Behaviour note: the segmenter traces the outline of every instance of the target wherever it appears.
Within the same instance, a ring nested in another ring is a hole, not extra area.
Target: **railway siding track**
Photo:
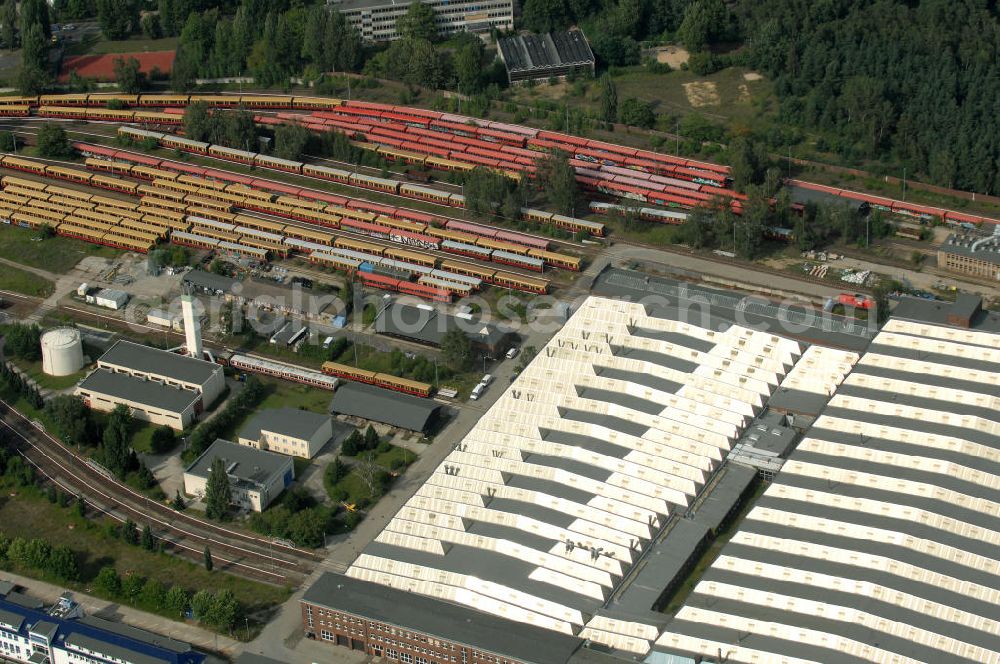
[[[295,584],[308,576],[323,559],[321,555],[214,524],[175,510],[144,496],[105,474],[44,432],[5,402],[0,401],[0,425],[12,434],[15,448],[49,480],[73,493],[82,495],[91,503],[118,520],[130,517],[139,524],[150,523],[158,537],[178,549],[187,557],[198,560],[204,547],[209,545],[221,567],[229,567],[233,573],[249,575],[272,583]]]

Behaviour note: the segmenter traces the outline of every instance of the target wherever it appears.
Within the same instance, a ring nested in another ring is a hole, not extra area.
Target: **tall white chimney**
[[[195,303],[194,297],[189,293],[182,294],[182,309],[185,333],[186,337],[186,347],[188,355],[199,359],[203,359],[201,332],[200,323],[196,314]]]

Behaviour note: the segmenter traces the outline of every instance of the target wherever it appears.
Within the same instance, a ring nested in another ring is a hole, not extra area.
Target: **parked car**
[[[493,380],[493,378],[491,374],[485,374],[481,380],[480,383],[485,386],[488,386]]]
[[[470,400],[477,400],[482,394],[485,390],[486,386],[482,383],[478,383],[473,389],[470,394]]]
[[[511,347],[506,353],[506,358],[511,359],[515,358],[519,354],[519,349],[516,347]]]

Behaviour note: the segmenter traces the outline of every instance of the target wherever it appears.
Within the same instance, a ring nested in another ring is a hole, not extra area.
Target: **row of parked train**
[[[229,183],[137,165],[128,173],[153,182],[145,184],[7,155],[0,162],[5,167],[143,197],[137,204],[76,192],[67,208],[64,200],[47,201],[46,185],[30,180],[11,180],[0,206],[23,207],[12,221],[34,229],[46,224],[59,231],[59,224],[67,223],[64,235],[145,253],[166,237],[175,243],[247,257],[260,261],[294,252],[308,256],[340,251],[361,253],[337,265],[314,257],[313,261],[346,270],[391,269],[396,276],[416,277],[420,285],[394,289],[432,299],[449,300],[453,295],[464,296],[479,288],[482,282],[535,293],[547,292],[547,280],[440,258],[413,249],[370,243],[305,225],[273,221],[232,212],[233,206],[270,211],[309,222],[318,216],[344,230],[357,233],[359,224],[382,231],[377,237],[399,244],[401,239],[411,235],[414,222],[377,215],[361,210],[317,204],[320,208],[337,210],[343,217],[309,207],[310,201],[260,192],[241,184]],[[443,237],[427,236],[444,252],[445,236],[490,243],[490,238],[432,226],[426,229]],[[506,243],[524,255],[511,253],[505,264],[530,268],[543,262],[527,254],[538,249]],[[103,236],[110,232],[115,240],[121,235],[132,239],[128,242],[108,243]],[[120,221],[128,230],[112,229]],[[478,225],[464,224],[465,229],[476,229]],[[74,204],[94,198],[95,203]],[[28,194],[32,204],[19,195]],[[497,231],[482,226],[483,232]]]
[[[262,168],[274,169],[382,192],[431,202],[452,207],[464,207],[464,197],[432,188],[337,168],[282,159],[275,157],[196,141],[166,133],[154,132],[132,127],[121,127],[118,134],[134,142],[154,141],[161,146]],[[557,214],[549,214],[543,222],[570,232],[599,236],[604,234],[604,224]],[[376,151],[391,159],[393,155],[386,154],[375,147]],[[433,215],[423,215],[432,219]]]
[[[263,213],[380,238],[422,249],[438,250],[541,272],[547,265],[577,271],[582,267],[579,257],[549,250],[546,239],[484,225],[443,218],[431,217],[429,221],[393,217],[384,213],[392,210],[369,211],[368,205],[355,207],[361,203],[348,199],[338,201],[306,199],[301,192],[296,196],[269,192],[260,187],[167,170],[123,161],[89,157],[86,162],[88,169],[153,180],[160,190],[154,196],[172,199],[178,205],[192,200],[204,209],[196,213],[223,223],[234,224],[232,207],[255,210]],[[143,194],[145,186],[123,180],[112,182],[102,179],[100,186],[108,186],[133,195]],[[525,218],[542,223],[553,213],[524,209]],[[76,181],[86,185],[95,177],[77,170]],[[279,233],[283,225],[275,222],[263,230]]]

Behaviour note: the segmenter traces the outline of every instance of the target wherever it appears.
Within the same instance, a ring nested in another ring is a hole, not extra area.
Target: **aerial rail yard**
[[[625,199],[653,205],[690,209],[722,196],[738,214],[745,196],[732,190],[727,166],[522,126],[410,107],[330,98],[271,95],[128,94],[82,93],[0,98],[0,117],[28,116],[44,107],[48,117],[66,117],[165,126],[178,125],[185,106],[198,101],[217,109],[291,110],[303,113],[254,117],[262,125],[297,123],[316,131],[342,131],[364,141],[352,141],[356,146],[375,151],[387,159],[447,170],[467,171],[479,166],[495,169],[517,179],[533,174],[539,155],[558,150],[568,155],[582,187],[613,199]],[[993,218],[794,180],[788,184],[862,202],[890,213],[924,221],[933,219],[952,224],[1000,224]],[[108,104],[120,106],[123,114],[113,118],[103,113],[87,116],[71,115],[72,110],[115,111]],[[462,200],[439,192],[431,195],[444,205],[460,206]],[[656,215],[646,215],[646,220],[661,221]],[[136,116],[148,112],[157,115]]]
[[[323,204],[341,215],[316,209],[291,197],[247,196],[245,185],[221,183],[188,175],[176,175],[178,181],[156,178],[165,173],[141,165],[145,176],[154,178],[150,185],[60,166],[47,165],[18,157],[4,156],[0,164],[41,175],[104,188],[141,197],[138,204],[12,176],[3,176],[0,197],[0,217],[10,223],[34,229],[49,226],[56,234],[145,254],[163,240],[206,250],[217,251],[262,262],[295,253],[318,265],[354,274],[363,284],[442,302],[472,294],[485,284],[536,293],[546,293],[549,281],[463,260],[443,258],[448,254],[541,272],[546,262],[531,253],[555,254],[535,248],[445,229],[429,229],[449,237],[473,237],[474,245],[400,229],[401,222],[362,211]],[[272,221],[230,211],[236,208],[276,211],[298,222]],[[423,247],[437,250],[434,255],[413,249],[413,237],[425,237]],[[352,234],[348,235],[322,230],[318,221]],[[389,244],[357,239],[357,234],[389,240]],[[579,268],[579,258],[564,255],[564,259]]]
[[[193,141],[177,136],[128,127],[121,127],[118,134],[140,143],[148,139],[156,140],[161,146],[260,168],[287,172],[387,194],[429,202],[448,207],[465,208],[464,197],[427,187],[369,175],[347,170],[274,158],[269,156]],[[213,178],[258,185],[272,190],[342,204],[350,199],[312,190],[211,169],[205,169],[168,160],[156,160],[150,157],[90,144],[79,143],[75,145],[82,153],[109,157],[115,160],[136,162],[191,173],[210,174]],[[598,237],[604,235],[604,224],[549,212],[531,210],[531,217],[522,212],[522,219],[552,226],[573,233],[583,233]],[[358,200],[353,204],[363,209],[431,224],[441,222],[440,216]],[[510,231],[497,231],[511,235]],[[523,238],[524,234],[513,233]]]
[[[298,240],[331,245],[331,235],[277,222],[266,222],[230,212],[235,207],[384,239],[419,248],[438,250],[540,272],[547,265],[575,271],[581,268],[581,260],[575,256],[547,250],[548,242],[535,236],[505,231],[481,224],[424,216],[440,223],[443,227],[366,211],[364,202],[340,198],[344,204],[299,199],[289,195],[272,194],[237,183],[227,184],[223,181],[186,174],[179,174],[143,165],[132,166],[118,162],[88,158],[86,163],[89,168],[153,181],[152,186],[7,155],[0,160],[6,167],[155,200],[160,207],[179,212],[187,210],[203,218],[230,225],[229,231],[239,224],[275,234],[283,233]],[[374,205],[381,212],[393,212],[392,208]],[[309,250],[309,244],[298,247]],[[26,186],[23,180],[17,186]]]

